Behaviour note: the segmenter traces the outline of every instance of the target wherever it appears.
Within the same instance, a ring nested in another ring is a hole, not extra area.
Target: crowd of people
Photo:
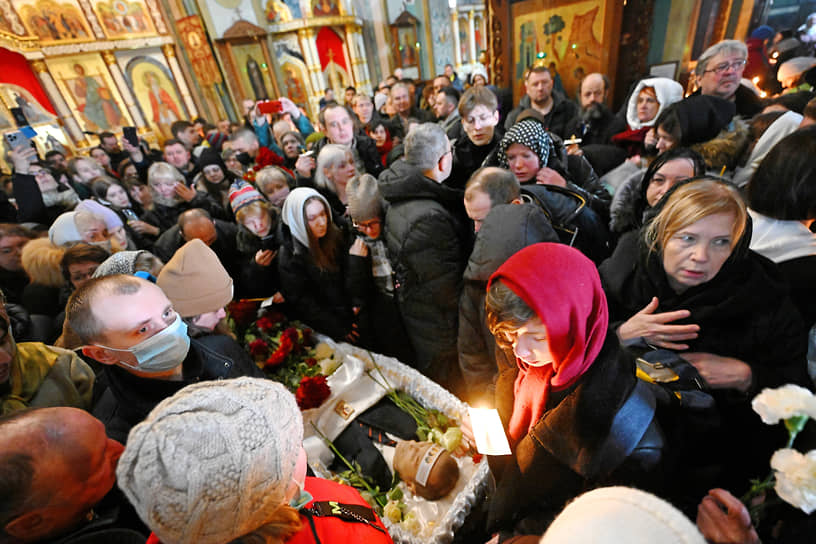
[[[727,39],[703,51],[695,67],[698,90],[689,96],[673,79],[649,76],[636,83],[618,112],[609,105],[610,79],[599,72],[584,76],[575,101],[556,88],[557,74],[538,62],[524,74],[525,94],[514,108],[480,69],[463,84],[451,66],[424,85],[395,73],[379,84],[373,97],[349,87],[339,103],[328,88],[316,118],[284,96],[277,114],[261,113],[263,103],[246,101],[241,122],[176,121],[161,151],[101,132],[97,148],[76,156],[19,147],[7,153],[13,168],[8,192],[0,192],[0,335],[0,542],[143,542],[151,531],[150,542],[391,542],[381,521],[353,489],[307,475],[302,420],[293,395],[264,376],[227,327],[225,307],[235,299],[265,299],[284,314],[334,339],[398,358],[471,404],[497,408],[513,454],[488,457],[494,485],[457,536],[461,542],[580,542],[578,523],[603,516],[591,503],[638,504],[657,516],[620,512],[659,542],[758,543],[759,536],[738,496],[767,471],[770,454],[786,439],[751,411],[751,399],[764,388],[795,384],[812,390],[816,368],[808,369],[808,333],[816,323],[816,236],[811,228],[816,217],[816,103],[805,69],[793,78],[783,59],[766,53],[774,34],[761,26],[746,43]],[[776,508],[774,522],[759,527],[764,542],[808,542],[808,519],[789,508]],[[765,99],[744,75],[771,69],[776,58],[786,92]],[[678,370],[671,387],[641,375],[649,365]],[[334,516],[319,507],[338,500],[352,512]],[[581,497],[557,518],[565,505],[586,491],[607,486],[627,486]]]

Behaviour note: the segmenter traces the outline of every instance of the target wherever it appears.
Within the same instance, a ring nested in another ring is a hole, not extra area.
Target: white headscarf
[[[282,217],[284,224],[288,226],[294,238],[309,249],[309,243],[308,226],[305,222],[303,209],[307,200],[313,197],[317,197],[323,202],[328,214],[327,221],[332,221],[331,208],[327,200],[315,190],[311,188],[301,187],[291,191],[284,202],[282,210]]]
[[[677,82],[671,79],[662,77],[655,77],[641,80],[631,95],[628,103],[626,119],[628,124],[631,129],[636,130],[645,127],[653,126],[657,118],[663,110],[671,104],[680,101],[683,97],[683,87]],[[637,114],[637,100],[641,90],[646,87],[651,87],[655,89],[655,93],[659,104],[659,108],[654,118],[646,122],[639,121]]]

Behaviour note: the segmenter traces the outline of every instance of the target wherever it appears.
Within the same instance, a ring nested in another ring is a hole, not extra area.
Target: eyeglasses
[[[354,228],[364,230],[368,230],[378,226],[382,223],[380,219],[372,219],[372,220],[360,222],[353,221],[352,224]]]
[[[441,161],[449,154],[453,155],[452,154],[452,148],[449,148],[439,159],[439,161]]]
[[[746,59],[742,59],[730,63],[726,62],[719,64],[712,69],[704,70],[703,74],[704,73],[713,72],[718,75],[723,73],[730,69],[737,71],[744,67],[746,63]]]

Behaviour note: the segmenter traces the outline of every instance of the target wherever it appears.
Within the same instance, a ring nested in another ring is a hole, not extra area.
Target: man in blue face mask
[[[84,346],[81,352],[88,358],[103,365],[109,386],[93,409],[93,414],[105,424],[108,435],[124,443],[131,427],[141,421],[155,405],[190,383],[206,380],[228,378],[246,375],[259,376],[261,372],[253,365],[242,365],[208,348],[188,336],[185,324],[173,309],[171,303],[159,287],[143,279],[124,275],[114,275],[91,280],[74,292],[67,305],[66,318]]]

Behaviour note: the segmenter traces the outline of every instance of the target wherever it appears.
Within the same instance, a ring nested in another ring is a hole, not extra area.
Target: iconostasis
[[[36,141],[41,153],[62,147],[70,153],[97,145],[100,132],[120,134],[123,126],[135,126],[145,139],[155,145],[169,137],[169,126],[175,120],[188,118],[197,112],[177,59],[175,45],[157,0],[0,0],[0,63],[4,68],[0,75],[0,133],[17,130],[8,108],[21,107],[29,123],[37,132]]]

